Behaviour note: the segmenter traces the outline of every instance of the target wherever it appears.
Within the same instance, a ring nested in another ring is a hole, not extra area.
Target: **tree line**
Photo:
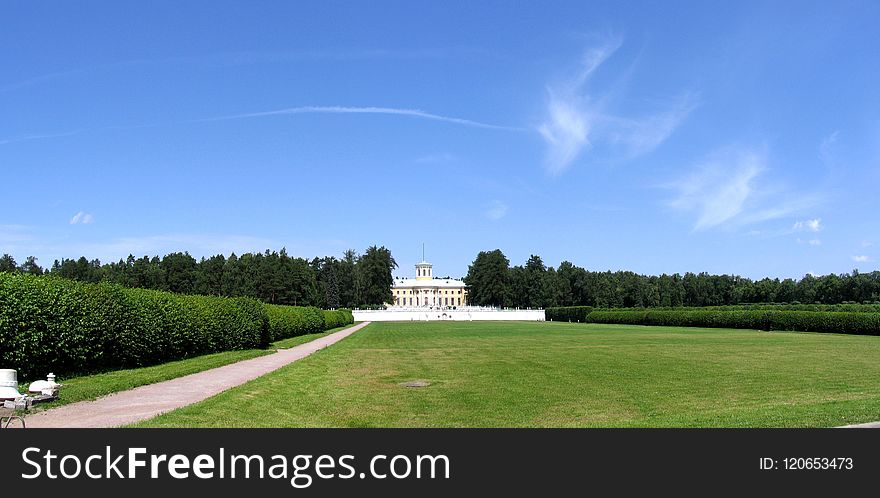
[[[855,270],[848,274],[807,275],[798,280],[771,278],[756,280],[738,276],[701,273],[642,275],[629,271],[590,271],[564,260],[557,268],[546,266],[540,256],[532,255],[524,265],[512,266],[501,250],[479,252],[464,280],[468,288],[468,303],[485,306],[544,308],[558,306],[635,307],[715,306],[754,303],[802,303],[807,304],[880,303],[880,272],[861,273]],[[341,258],[327,257],[308,259],[288,256],[286,250],[196,259],[186,252],[137,258],[131,255],[112,264],[84,258],[56,260],[49,270],[41,268],[34,257],[28,257],[20,266],[8,253],[0,257],[0,271],[22,272],[39,275],[44,273],[87,282],[111,281],[128,287],[164,290],[178,293],[256,298],[268,303],[330,308],[376,306],[392,302],[392,271],[398,266],[388,249],[373,245],[361,255],[352,250],[345,251]]]
[[[524,266],[512,266],[501,250],[479,252],[464,279],[468,289],[468,303],[475,305],[488,306],[545,308],[556,306],[589,306],[603,308],[636,307],[716,306],[752,303],[814,303],[827,304],[880,302],[880,272],[861,273],[855,270],[848,274],[832,274],[821,276],[805,275],[801,280],[770,278],[755,280],[734,275],[716,275],[701,273],[642,275],[629,271],[590,271],[564,260],[557,268],[547,267],[539,256],[532,255]]]
[[[285,249],[229,256],[217,255],[197,260],[187,252],[170,253],[161,258],[157,256],[136,258],[132,255],[115,262],[102,264],[98,259],[89,260],[85,257],[58,260],[47,270],[39,266],[32,255],[19,266],[8,253],[0,257],[0,271],[20,272],[38,275],[47,274],[85,282],[113,282],[127,287],[161,290],[184,294],[210,295],[232,297],[253,297],[268,303],[304,306],[315,306],[327,309],[380,305],[393,299],[391,291],[393,269],[397,268],[397,264],[387,247],[370,246],[361,256],[353,250],[346,250],[341,258],[323,257],[310,260],[288,255]]]

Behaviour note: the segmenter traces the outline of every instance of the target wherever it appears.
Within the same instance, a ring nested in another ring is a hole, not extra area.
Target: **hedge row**
[[[50,371],[60,375],[95,372],[112,369],[139,367],[212,352],[263,347],[269,343],[268,317],[263,304],[250,298],[229,298],[179,295],[158,291],[125,288],[115,284],[90,284],[57,278],[39,277],[23,274],[0,273],[0,366],[17,369],[21,378],[43,377]]]
[[[335,310],[324,310],[314,307],[302,307],[278,305],[266,305],[269,321],[269,333],[271,342],[296,336],[315,333],[353,323],[353,317],[351,311],[343,309]]]
[[[269,320],[270,342],[294,336],[321,332],[324,328],[324,319],[321,309],[314,307],[302,307],[278,305],[265,305]]]
[[[596,308],[597,311],[620,311],[639,310],[666,311],[691,311],[698,310],[721,311],[765,310],[782,311],[804,311],[827,312],[857,312],[880,313],[880,305],[872,304],[859,304],[853,303],[831,304],[801,304],[763,303],[761,304],[746,304],[696,307],[686,307],[682,306],[672,307],[628,308]]]
[[[350,309],[338,309],[336,310],[323,310],[324,318],[324,329],[327,330],[351,324],[354,322],[353,315]]]
[[[876,313],[880,312],[880,305],[874,304],[867,304],[848,303],[844,304],[760,304],[734,305],[711,307],[706,307],[702,309],[715,309],[728,311],[743,310],[776,310],[799,311],[832,312],[863,312]]]
[[[569,307],[551,307],[545,309],[545,319],[549,321],[576,322],[584,322],[588,314],[593,311],[593,307],[587,306],[571,306]]]
[[[21,379],[43,377],[50,371],[62,376],[145,366],[214,352],[265,347],[272,341],[292,336],[313,333],[353,323],[352,313],[348,310],[323,311],[317,308],[268,305],[254,299],[182,295],[159,291],[127,288],[109,283],[92,284],[57,278],[0,272],[0,368],[16,368]]]
[[[734,310],[730,311],[701,309],[683,310],[630,309],[632,310],[595,310],[585,317],[587,322],[597,323],[697,327],[751,329],[836,333],[870,335],[880,335],[880,313],[862,312],[833,312],[770,310]]]

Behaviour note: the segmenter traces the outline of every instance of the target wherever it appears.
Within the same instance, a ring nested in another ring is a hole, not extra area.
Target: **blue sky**
[[[568,260],[592,270],[629,270],[651,274],[692,271],[786,277],[877,269],[880,247],[877,192],[880,179],[880,5],[876,2],[368,2],[4,2],[0,35],[0,168],[4,178],[0,214],[0,250],[21,260],[34,254],[45,267],[60,257],[118,258],[187,250],[195,256],[286,248],[290,254],[310,258],[378,244],[389,248],[407,276],[425,244],[436,275],[462,276],[478,251],[501,248],[515,265],[538,253],[549,266]]]

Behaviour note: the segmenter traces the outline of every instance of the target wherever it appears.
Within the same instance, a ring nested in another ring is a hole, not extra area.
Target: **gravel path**
[[[364,322],[343,330],[288,349],[280,350],[276,353],[247,360],[171,380],[143,386],[130,390],[112,394],[93,401],[78,402],[30,415],[25,418],[27,428],[105,428],[131,424],[202,400],[271,372],[285,365],[303,358],[348,336],[370,323]]]
[[[880,428],[880,422],[871,422],[869,423],[855,424],[851,425],[841,426],[838,428]]]

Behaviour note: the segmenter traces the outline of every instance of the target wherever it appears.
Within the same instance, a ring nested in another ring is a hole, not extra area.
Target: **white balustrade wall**
[[[356,322],[367,321],[545,321],[545,310],[499,309],[488,308],[476,309],[437,310],[409,308],[411,309],[367,310],[353,310],[353,317]]]

